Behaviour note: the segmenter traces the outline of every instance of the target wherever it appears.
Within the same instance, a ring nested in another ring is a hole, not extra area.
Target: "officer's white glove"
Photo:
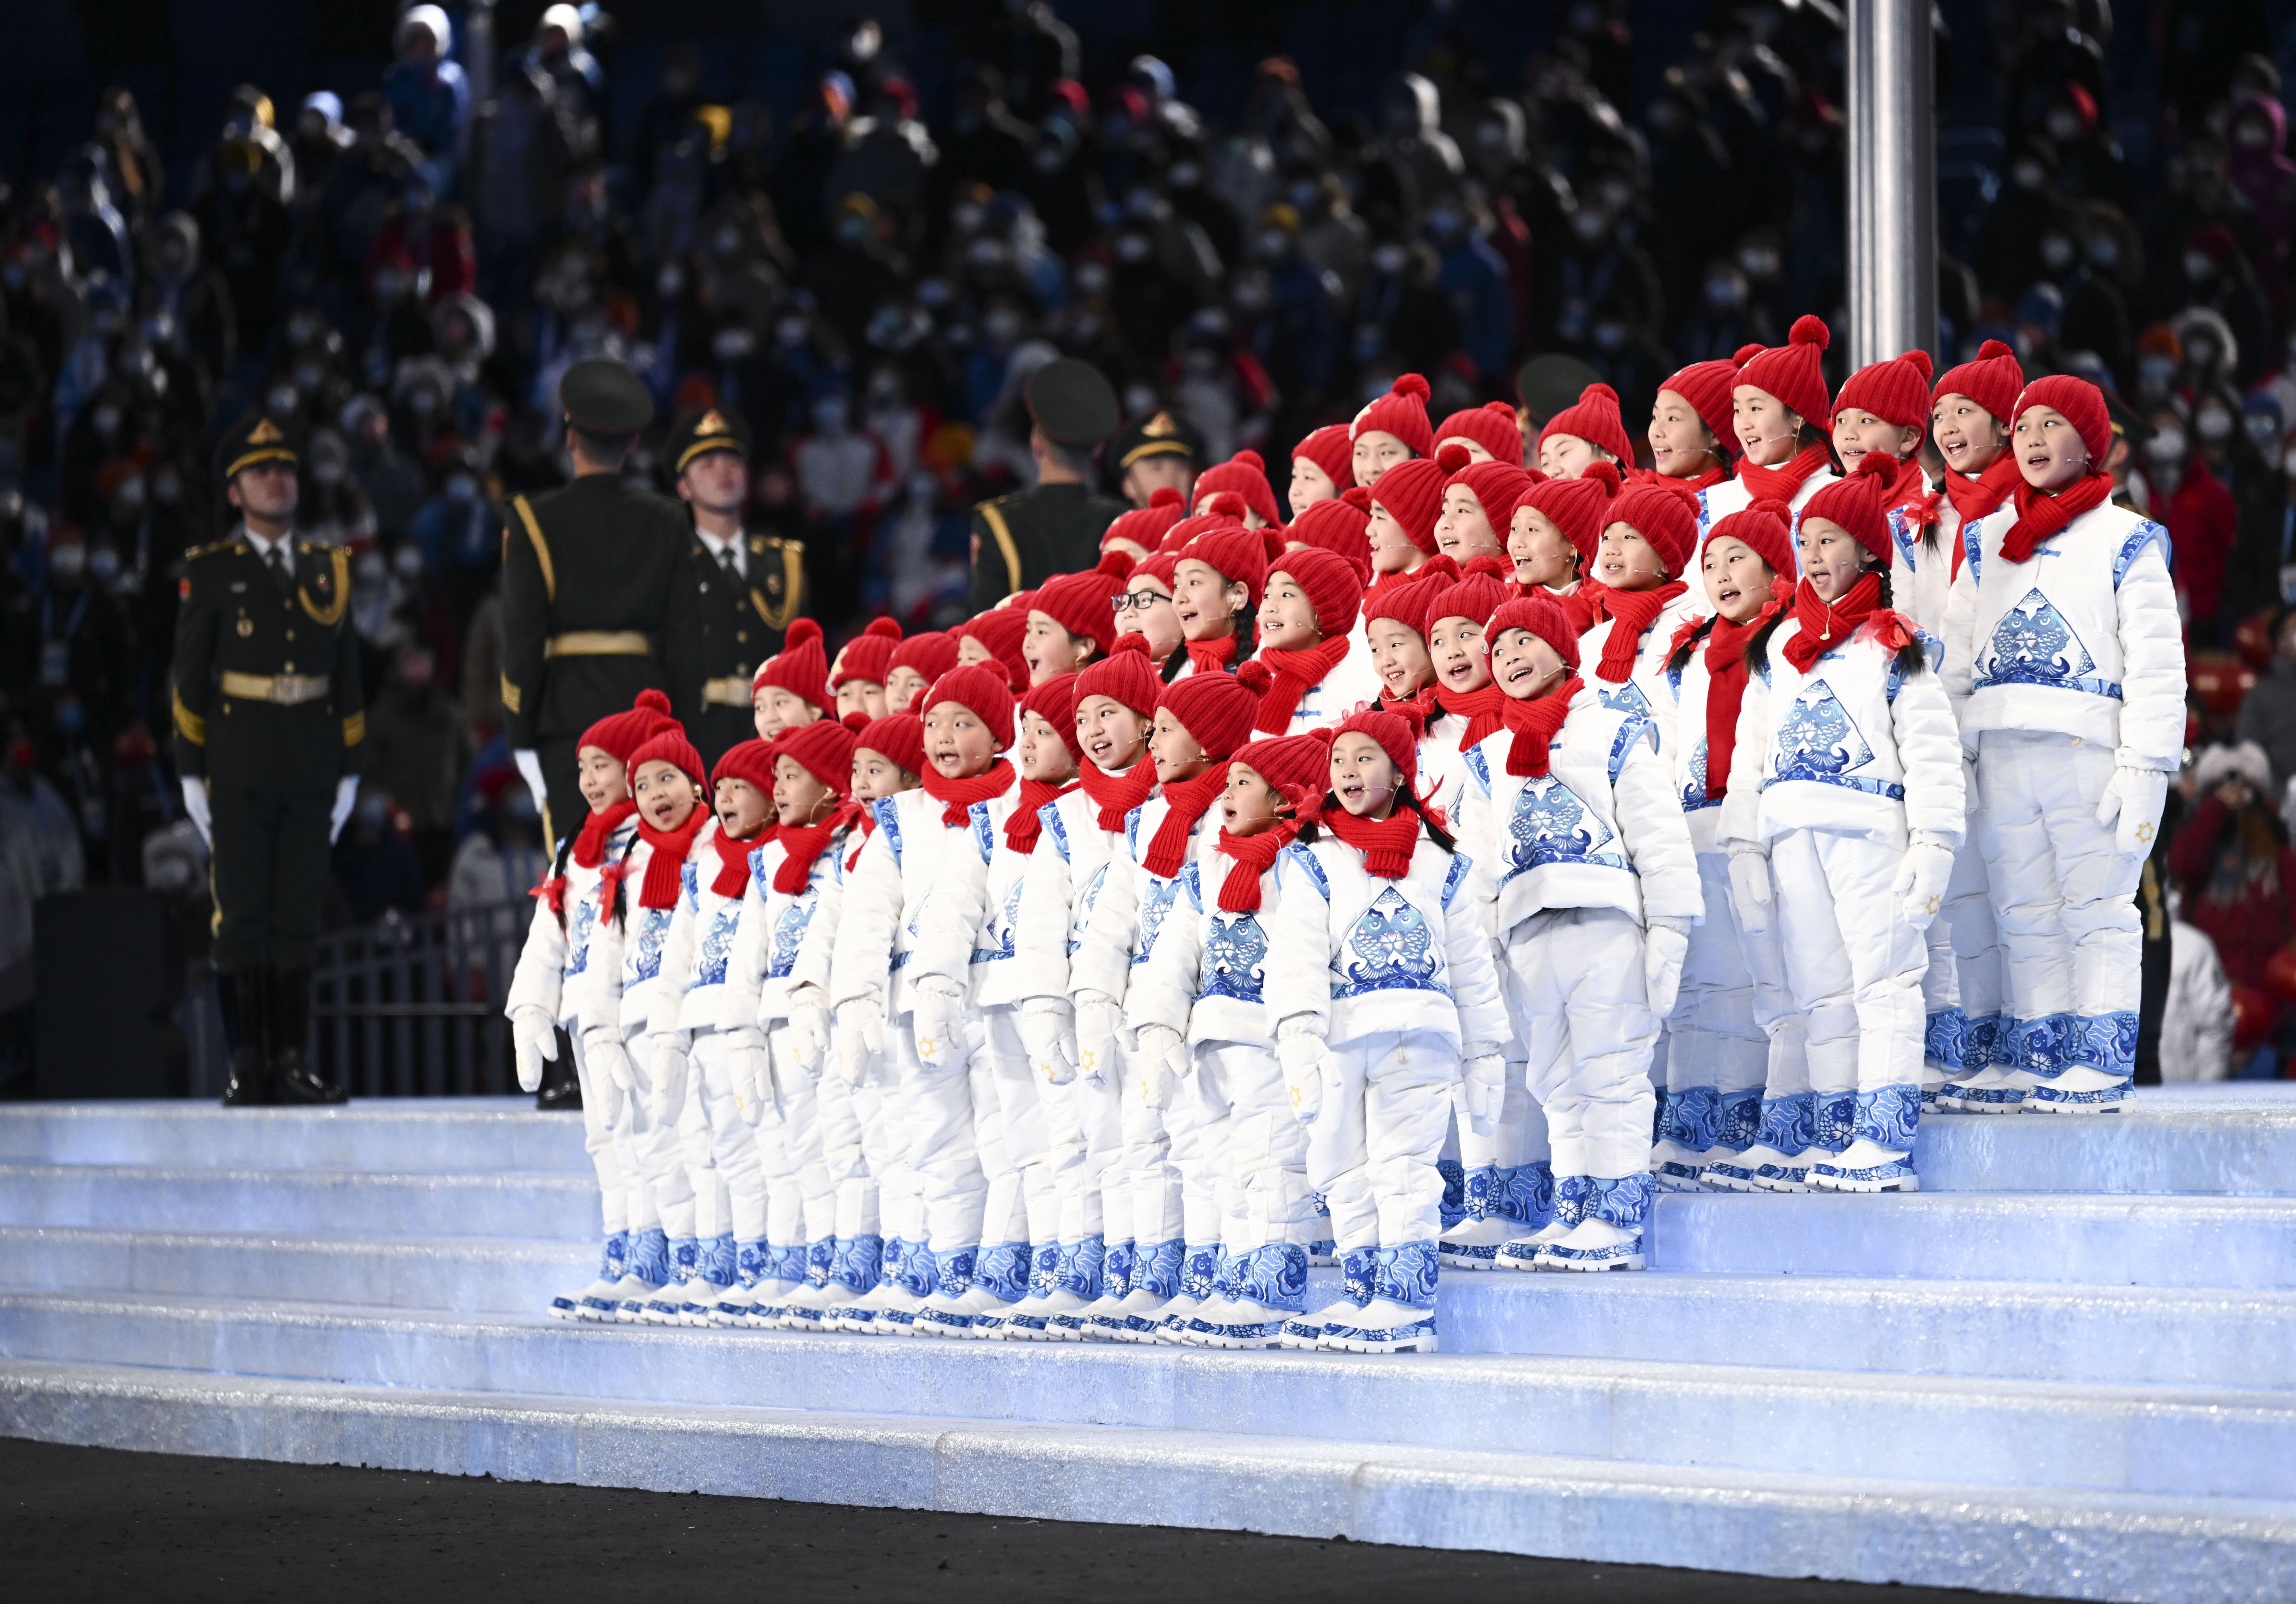
[[[556,1029],[545,1009],[528,1003],[513,1010],[511,1016],[512,1035],[519,1084],[522,1093],[537,1093],[542,1084],[544,1060],[554,1060],[557,1055]]]
[[[2096,821],[2101,827],[2115,827],[2115,849],[2123,855],[2142,856],[2148,855],[2155,840],[2169,776],[2163,771],[2118,765],[2096,812]]]
[[[609,1025],[595,1027],[585,1031],[582,1037],[585,1061],[594,1074],[603,1071],[620,1091],[627,1094],[635,1090],[635,1077],[619,1027]]]
[[[1767,855],[1758,847],[1734,843],[1731,848],[1729,862],[1734,905],[1741,927],[1749,933],[1759,935],[1768,931],[1773,901],[1771,873]]]
[[[683,1111],[688,1067],[688,1056],[684,1032],[671,1031],[652,1037],[650,1044],[652,1084],[651,1112],[655,1124],[665,1128],[675,1125]]]
[[[789,1016],[782,1044],[795,1064],[810,1076],[818,1076],[832,1046],[829,1009],[825,994],[819,984],[805,982],[793,988],[789,1000]]]
[[[1953,866],[1955,848],[1930,831],[1915,831],[1904,854],[1892,887],[1906,920],[1916,929],[1925,929],[1938,915]]]
[[[356,775],[345,775],[339,780],[331,812],[329,840],[331,845],[336,840],[356,806],[359,782]]]
[[[1187,1065],[1186,1050],[1180,1032],[1166,1024],[1143,1024],[1136,1033],[1136,1051],[1144,1103],[1150,1109],[1168,1109]]]
[[[1303,1016],[1286,1019],[1279,1028],[1276,1054],[1294,1116],[1302,1124],[1312,1125],[1320,1114],[1323,1093],[1323,1074],[1329,1050],[1314,1020]]]
[[[1463,1076],[1456,1102],[1457,1110],[1472,1133],[1482,1138],[1493,1134],[1503,1105],[1505,1085],[1505,1064],[1500,1054],[1491,1053],[1470,1057],[1462,1063]]]
[[[548,800],[547,789],[537,752],[532,749],[522,749],[512,752],[514,764],[529,789],[538,816],[546,814]],[[554,851],[555,843],[545,843],[548,848]]]
[[[868,1064],[882,1052],[884,1044],[884,1017],[881,1002],[873,996],[863,996],[842,1004],[836,1011],[836,1041],[840,1070],[849,1084],[857,1085],[865,1081]]]
[[[1652,917],[1645,933],[1644,964],[1647,1002],[1655,1017],[1662,1022],[1670,1016],[1677,998],[1683,966],[1687,946],[1687,921],[1674,916]]]
[[[1075,1008],[1078,1064],[1086,1081],[1098,1086],[1107,1084],[1109,1077],[1118,1073],[1117,1034],[1121,1027],[1121,1012],[1116,1002],[1103,993],[1089,990],[1078,994]]]
[[[967,1056],[962,1038],[963,996],[955,984],[940,975],[920,975],[914,983],[912,1005],[914,1047],[920,1062],[931,1068],[944,1069],[961,1064]]]
[[[1065,997],[1039,996],[1028,999],[1021,1003],[1017,1024],[1022,1043],[1033,1068],[1051,1084],[1065,1085],[1078,1075],[1078,1060],[1072,1008]]]
[[[756,1125],[760,1109],[771,1099],[771,1060],[763,1032],[753,1027],[738,1028],[727,1034],[726,1047],[729,1082],[745,1122]]]
[[[203,777],[187,776],[181,781],[182,794],[186,814],[210,850],[213,847],[211,810],[207,783]]]

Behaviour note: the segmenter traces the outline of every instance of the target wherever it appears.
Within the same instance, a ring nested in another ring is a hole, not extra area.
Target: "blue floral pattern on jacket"
[[[1253,916],[1245,912],[1232,919],[1215,916],[1207,929],[1201,962],[1201,997],[1222,996],[1247,1002],[1261,1002],[1268,943],[1265,932]]]
[[[1335,996],[1353,995],[1384,990],[1415,989],[1450,994],[1436,978],[1439,962],[1434,951],[1434,937],[1426,918],[1391,885],[1385,888],[1351,929],[1345,945],[1345,953],[1353,955],[1343,970],[1347,986],[1334,987]]]

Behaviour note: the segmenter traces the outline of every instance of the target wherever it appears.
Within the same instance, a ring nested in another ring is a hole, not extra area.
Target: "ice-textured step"
[[[541,1392],[626,1402],[741,1403],[778,1408],[951,1414],[978,1420],[1357,1438],[1462,1452],[1505,1451],[1827,1474],[2208,1496],[2296,1498],[2296,1395],[2234,1388],[2139,1387],[1629,1361],[1451,1354],[1388,1357],[1312,1354],[1218,1354],[1105,1345],[1019,1345],[762,1332],[584,1328],[551,1321],[124,1294],[0,1294],[0,1351],[8,1356],[493,1393]]]
[[[434,1234],[442,1238],[515,1235],[559,1240],[595,1241],[602,1229],[594,1175],[576,1172],[424,1173],[168,1168],[135,1166],[0,1164],[0,1223],[219,1231]]]
[[[2296,1197],[2144,1196],[2064,1193],[1923,1193],[1906,1195],[1663,1193],[1655,1201],[1649,1244],[1653,1265],[1691,1271],[2048,1281],[2113,1285],[2296,1289]]]
[[[586,1287],[598,1270],[598,1249],[592,1244],[520,1239],[329,1236],[253,1232],[144,1232],[86,1227],[0,1226],[0,1282],[14,1288],[46,1290],[119,1290],[268,1300],[280,1298],[399,1308],[532,1313],[557,1295]]]
[[[21,1361],[0,1361],[0,1431],[42,1440],[187,1453],[1035,1518],[1229,1529],[1798,1576],[1967,1587],[2060,1598],[2157,1600],[2161,1604],[2283,1600],[2296,1593],[2296,1506],[2277,1501],[2169,1499],[2121,1493],[2013,1490],[1957,1480],[1848,1483],[1830,1476],[1639,1464],[1516,1452],[1412,1448],[1375,1442],[989,1422],[966,1419],[716,1405],[615,1404],[578,1397],[266,1381]]]
[[[1961,1283],[1858,1277],[1652,1273],[1608,1276],[1446,1273],[1439,1295],[1447,1352],[1668,1361],[2044,1379],[2079,1371],[2087,1380],[2274,1388],[2292,1386],[2284,1356],[2296,1349],[2296,1293],[2071,1286],[2044,1282]],[[586,1245],[514,1240],[336,1237],[227,1232],[139,1232],[94,1228],[0,1227],[0,1275],[11,1289],[151,1294],[531,1316],[556,1295],[586,1285],[597,1261]],[[1335,1272],[1313,1273],[1309,1296],[1319,1302],[1337,1290]]]
[[[590,1172],[579,1113],[537,1113],[531,1097],[370,1099],[332,1109],[226,1109],[214,1103],[176,1101],[0,1104],[0,1163],[135,1165],[191,1167],[408,1172],[512,1169]]]
[[[2296,1194],[2296,1099],[2267,1084],[2254,1092],[2204,1088],[2141,1088],[2136,1108],[2126,1114],[2092,1117],[2023,1114],[2012,1116],[1931,1115],[1922,1119],[1915,1158],[1924,1191],[2190,1192],[2242,1194]]]

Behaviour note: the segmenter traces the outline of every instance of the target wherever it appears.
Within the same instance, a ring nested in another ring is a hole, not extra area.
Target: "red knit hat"
[[[850,679],[882,684],[890,670],[894,653],[902,639],[902,629],[898,621],[888,617],[873,620],[863,634],[848,642],[839,654],[829,683],[832,692]]]
[[[1726,359],[1694,363],[1677,372],[1657,387],[1660,392],[1672,391],[1686,401],[1725,450],[1734,450],[1735,438],[1733,424],[1733,389],[1739,381],[1737,364]]]
[[[1327,732],[1316,732],[1296,735],[1261,738],[1236,749],[1231,760],[1249,767],[1296,809],[1305,808],[1329,790],[1331,742]]]
[[[855,737],[855,751],[873,750],[911,773],[921,773],[925,765],[922,716],[913,713],[890,714],[868,723]],[[931,692],[920,692],[921,698]]]
[[[978,663],[954,667],[936,681],[926,694],[924,704],[927,712],[945,702],[959,703],[980,717],[990,732],[996,748],[999,752],[1012,746],[1014,701],[1011,690],[988,665]]]
[[[1342,489],[1352,483],[1351,430],[1349,424],[1332,424],[1313,430],[1294,446],[1291,454],[1294,458],[1306,457]]]
[[[1604,516],[1607,524],[1623,522],[1634,528],[1659,553],[1670,576],[1682,577],[1697,544],[1697,502],[1694,496],[1671,485],[1636,484],[1627,487],[1612,503]]]
[[[783,651],[762,665],[753,678],[752,692],[769,686],[789,692],[824,713],[835,705],[827,680],[828,668],[821,626],[810,618],[799,618],[789,626]]]
[[[1523,453],[1521,437],[1513,408],[1503,401],[1494,401],[1451,414],[1432,432],[1439,455],[1445,440],[1454,438],[1475,441],[1497,462],[1520,469]]]
[[[1439,446],[1436,461],[1449,476],[1443,488],[1465,487],[1472,495],[1502,540],[1513,508],[1533,482],[1527,471],[1507,461],[1479,461],[1469,458],[1464,447],[1454,439]]]
[[[1348,633],[1362,603],[1366,571],[1339,553],[1319,548],[1310,547],[1286,552],[1269,567],[1270,583],[1278,572],[1290,576],[1311,601],[1321,634],[1327,639]]]
[[[1580,664],[1578,639],[1569,616],[1559,602],[1546,595],[1513,599],[1503,604],[1491,614],[1486,627],[1486,640],[1494,641],[1505,630],[1518,628],[1526,630],[1553,647],[1567,667],[1575,670]]]
[[[1177,520],[1167,533],[1160,549],[1175,552],[1182,550],[1200,535],[1216,529],[1243,529],[1242,516],[1245,509],[1242,497],[1231,490],[1206,498],[1199,513]]]
[[[709,777],[711,787],[726,779],[741,779],[769,796],[773,784],[775,758],[782,749],[779,741],[772,742],[751,737],[729,748],[721,757]],[[807,729],[836,727],[824,720],[802,727]],[[841,790],[844,782],[841,778],[837,784]]]
[[[1015,692],[1028,686],[1030,670],[1021,651],[1028,621],[1025,609],[999,607],[979,615],[951,632],[959,644],[968,636],[988,649],[1004,667]],[[945,674],[956,666],[953,659],[941,672]]]
[[[1100,540],[1100,551],[1106,552],[1113,541],[1121,538],[1134,543],[1148,552],[1156,551],[1173,525],[1183,519],[1186,512],[1185,499],[1178,490],[1166,486],[1152,492],[1148,506],[1123,512],[1111,521]]]
[[[1115,618],[1110,601],[1123,592],[1132,564],[1121,552],[1110,552],[1093,569],[1082,573],[1056,576],[1039,588],[1029,611],[1044,613],[1073,635],[1090,639],[1103,654],[1110,651],[1116,638]]]
[[[1554,414],[1542,431],[1539,445],[1556,436],[1575,437],[1609,452],[1622,468],[1633,465],[1635,452],[1624,427],[1618,394],[1607,384],[1598,382],[1586,387],[1577,403]]]
[[[1310,504],[1283,532],[1283,538],[1338,554],[1357,563],[1368,573],[1370,566],[1370,550],[1366,529],[1371,496],[1368,491],[1349,485],[1341,496]]]
[[[1513,566],[1505,558],[1485,555],[1470,561],[1458,581],[1441,587],[1427,600],[1424,614],[1430,632],[1436,622],[1447,618],[1463,618],[1480,623],[1517,593],[1510,580]]]
[[[681,726],[673,723],[658,730],[635,749],[627,765],[634,781],[638,769],[647,761],[662,760],[669,763],[692,780],[700,782],[709,772]]]
[[[2017,397],[2025,384],[2021,369],[2011,347],[1997,339],[1984,340],[1975,359],[1948,370],[1936,382],[1931,392],[1931,405],[1948,393],[1966,395],[2005,426],[2013,425]]]
[[[1386,509],[1420,550],[1432,555],[1437,550],[1433,530],[1440,514],[1442,495],[1449,474],[1439,463],[1422,457],[1403,462],[1389,469],[1369,492],[1374,502]]]
[[[1448,555],[1438,555],[1411,572],[1402,583],[1387,585],[1375,601],[1366,602],[1363,622],[1367,626],[1375,619],[1386,618],[1398,622],[1424,638],[1432,617],[1426,609],[1440,594],[1451,589],[1458,581],[1460,570]]]
[[[1356,416],[1349,431],[1350,444],[1369,430],[1381,430],[1395,436],[1420,458],[1431,454],[1434,438],[1424,403],[1431,393],[1427,379],[1417,373],[1404,373],[1395,380],[1389,393],[1374,400]],[[1343,478],[1351,479],[1351,464],[1349,472]]]
[[[1251,530],[1233,523],[1223,523],[1202,529],[1177,554],[1181,559],[1201,561],[1231,583],[1242,583],[1249,588],[1249,606],[1256,609],[1263,593],[1268,564],[1282,552],[1281,536],[1272,530]]]
[[[1406,788],[1415,784],[1417,774],[1416,744],[1424,724],[1423,716],[1415,704],[1406,702],[1388,708],[1370,705],[1351,714],[1333,730],[1333,739],[1351,732],[1365,734],[1374,741],[1399,771]]]
[[[1846,381],[1833,403],[1835,414],[1855,406],[1898,427],[1926,428],[1929,419],[1931,359],[1926,351],[1916,349],[1860,369]]]
[[[954,635],[943,631],[924,631],[906,636],[896,645],[889,659],[888,673],[898,667],[909,667],[930,682],[956,665],[958,644]]]
[[[1786,346],[1760,348],[1740,364],[1735,383],[1764,391],[1808,423],[1824,426],[1833,416],[1822,367],[1823,354],[1830,343],[1830,332],[1823,320],[1812,315],[1803,315],[1792,323]]]
[[[2051,406],[2070,421],[2088,451],[2092,465],[2102,470],[2111,445],[2111,420],[2101,389],[2091,382],[2068,375],[2051,375],[2034,380],[2026,385],[2015,402],[2012,422],[2033,406]]]
[[[855,732],[832,721],[821,720],[789,732],[776,743],[775,755],[791,757],[840,797],[849,792],[856,741]]]
[[[1152,552],[1135,565],[1127,584],[1143,579],[1152,579],[1161,584],[1168,592],[1176,587],[1176,569],[1179,555],[1175,552],[1160,550]]]
[[[1279,525],[1283,520],[1280,508],[1267,478],[1263,459],[1256,451],[1247,449],[1239,451],[1227,461],[1207,469],[1195,480],[1194,503],[1200,511],[1212,495],[1227,491],[1240,495],[1249,510],[1258,512],[1267,525]]]
[[[1576,479],[1549,479],[1530,486],[1518,498],[1515,507],[1529,506],[1554,522],[1579,553],[1583,562],[1591,564],[1598,549],[1601,533],[1611,518],[1610,508],[1621,485],[1619,471],[1611,463],[1595,462]]]
[[[1062,674],[1029,689],[1020,700],[1019,708],[1022,713],[1032,712],[1044,718],[1058,733],[1074,758],[1081,761],[1083,751],[1076,726],[1076,705],[1080,699],[1078,673]]]
[[[1163,685],[1156,667],[1147,653],[1145,638],[1137,634],[1122,637],[1109,656],[1088,666],[1078,674],[1077,701],[1096,695],[1106,696],[1146,718],[1152,717]]]
[[[603,750],[616,758],[627,769],[634,768],[630,755],[649,737],[662,728],[676,724],[668,696],[662,691],[651,689],[640,692],[629,709],[600,718],[586,730],[578,741],[578,749],[587,747]]]
[[[1832,481],[1811,496],[1801,510],[1801,519],[1822,518],[1839,525],[1869,552],[1886,562],[1892,553],[1885,516],[1885,498],[1902,464],[1884,453],[1869,452],[1860,460],[1857,471],[1846,478]]]
[[[1195,674],[1164,686],[1157,706],[1168,710],[1213,761],[1223,761],[1250,738],[1259,699],[1231,673]]]
[[[1707,544],[1721,538],[1735,538],[1751,548],[1775,574],[1792,579],[1798,571],[1791,530],[1792,516],[1789,503],[1765,497],[1717,521],[1708,529]]]

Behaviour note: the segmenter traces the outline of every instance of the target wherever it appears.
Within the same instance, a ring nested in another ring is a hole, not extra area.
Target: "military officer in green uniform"
[[[1192,503],[1194,480],[1204,465],[1206,445],[1200,432],[1182,414],[1160,406],[1125,425],[1110,443],[1106,455],[1126,500],[1135,508],[1147,508],[1156,490],[1168,487],[1178,491],[1184,503]]]
[[[611,358],[574,363],[562,379],[560,395],[575,477],[570,484],[545,495],[513,496],[505,523],[502,585],[503,692],[507,744],[542,813],[552,844],[578,829],[586,810],[577,786],[576,745],[580,733],[599,717],[628,708],[641,690],[668,690],[660,649],[674,577],[691,539],[685,516],[677,504],[624,477],[622,466],[638,435],[652,420],[652,398],[634,370]]]
[[[364,722],[357,637],[346,614],[351,585],[345,551],[293,537],[299,488],[295,446],[268,417],[255,417],[228,433],[217,454],[217,475],[242,523],[226,539],[187,553],[175,641],[173,703],[176,760],[186,810],[210,846],[217,927],[211,956],[217,973],[230,979],[236,1027],[226,1105],[340,1103],[343,1091],[319,1079],[308,1060],[312,966],[332,842],[355,803]]]
[[[672,585],[664,652],[672,706],[708,768],[728,749],[753,736],[751,678],[758,666],[781,649],[785,630],[800,609],[803,543],[744,530],[742,518],[749,501],[750,432],[738,411],[714,407],[688,417],[672,433],[666,455],[679,495],[690,508],[693,527]]]
[[[1098,561],[1100,536],[1126,506],[1092,490],[1095,452],[1117,429],[1119,410],[1114,390],[1097,368],[1078,359],[1059,358],[1038,369],[1027,381],[1025,396],[1032,421],[1030,449],[1039,475],[1037,488],[980,503],[972,519],[971,606],[986,610],[1016,591],[1034,588],[1055,574],[1089,569]]]

